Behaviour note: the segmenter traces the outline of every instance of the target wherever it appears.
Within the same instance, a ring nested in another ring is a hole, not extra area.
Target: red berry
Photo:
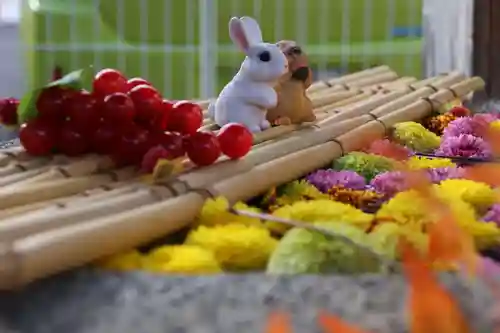
[[[36,103],[36,107],[38,112],[38,117],[46,120],[58,122],[65,120],[66,115],[65,110],[66,103],[77,91],[71,89],[65,88],[58,86],[43,89],[38,98]]]
[[[136,107],[137,111],[137,118],[141,121],[150,122],[156,118],[157,114],[162,106],[162,98],[160,93],[154,88],[148,85],[139,85],[130,90],[129,95],[133,101]]]
[[[114,69],[104,69],[99,72],[96,75],[93,82],[93,91],[97,96],[102,97],[118,92],[125,93],[128,91],[128,85],[126,77],[120,72]]]
[[[144,155],[149,149],[152,142],[148,131],[137,126],[130,126],[122,135],[116,148],[113,153],[113,159],[119,166],[132,165],[139,165],[141,162]]]
[[[183,137],[179,133],[173,132],[161,132],[155,136],[155,142],[163,147],[167,150],[170,155],[172,159],[180,157],[185,155],[185,151],[183,143]]]
[[[121,128],[107,123],[102,123],[92,134],[90,138],[90,142],[92,150],[96,153],[101,154],[111,154],[116,148],[120,141],[121,133]]]
[[[457,117],[466,117],[471,115],[471,111],[468,109],[462,106],[456,106],[452,108],[447,112]]]
[[[122,124],[132,122],[136,114],[136,109],[132,100],[127,94],[121,93],[114,93],[105,97],[103,104],[102,111],[103,117],[106,122],[113,123]]]
[[[133,89],[135,87],[139,85],[147,85],[151,86],[151,84],[146,80],[142,78],[137,77],[135,78],[129,79],[127,82],[129,91]]]
[[[215,163],[221,154],[220,146],[216,136],[210,132],[196,132],[187,139],[185,147],[186,149],[187,155],[191,161],[195,164],[199,166],[207,166]]]
[[[68,156],[78,156],[83,154],[89,151],[90,145],[87,139],[82,132],[77,129],[71,122],[66,122],[62,128],[59,134],[57,143],[56,145],[58,152]]]
[[[169,160],[173,158],[163,146],[159,145],[157,146],[151,147],[143,157],[141,165],[141,171],[148,173],[152,173],[157,163],[161,159],[165,159]]]
[[[229,123],[222,127],[218,133],[217,137],[220,144],[221,149],[222,153],[229,157],[231,159],[238,159],[244,157],[250,150],[252,146],[253,142],[253,136],[251,132],[244,126],[240,124],[236,123]]]
[[[170,115],[171,111],[174,105],[167,100],[163,100],[159,109],[155,116],[153,123],[150,127],[154,129],[156,129],[164,131],[167,129],[168,119]]]
[[[148,119],[144,116],[140,117],[136,117],[136,122],[145,128],[149,129],[153,131],[165,131],[167,127],[168,117],[172,108],[172,104],[165,100],[163,100],[160,105],[158,109],[150,114]]]
[[[8,126],[16,125],[18,121],[17,110],[20,101],[14,98],[8,98],[0,101],[0,123],[1,123]]]
[[[187,101],[180,101],[173,105],[172,109],[168,115],[167,124],[167,130],[172,131],[178,132],[182,134],[191,134],[195,133],[202,126],[203,120],[203,114],[202,110],[200,106],[194,103]]]
[[[42,156],[50,154],[55,146],[57,138],[57,134],[53,123],[40,119],[34,119],[21,125],[19,135],[20,142],[26,151],[30,154],[36,156]]]
[[[69,98],[65,104],[65,112],[72,127],[83,133],[87,133],[95,129],[99,125],[101,117],[100,110],[101,105],[98,98],[86,91],[80,91]]]

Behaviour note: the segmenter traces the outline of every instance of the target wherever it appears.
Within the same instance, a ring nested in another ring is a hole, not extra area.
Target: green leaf
[[[58,86],[75,89],[76,90],[82,89],[85,79],[86,79],[90,69],[90,67],[88,68],[80,69],[69,73],[64,76],[60,79],[49,83],[43,88],[55,87],[53,86]]]
[[[27,93],[22,97],[18,106],[17,112],[18,118],[18,124],[20,125],[29,120],[35,118],[37,114],[36,105],[36,101],[41,92],[42,89],[37,89]]]
[[[43,87],[35,89],[25,94],[21,99],[17,110],[18,118],[18,123],[19,125],[36,117],[38,112],[36,109],[36,102],[42,91],[47,88],[58,86],[78,90],[82,89],[92,75],[92,68],[91,66],[71,72],[64,76],[60,79],[49,83]]]

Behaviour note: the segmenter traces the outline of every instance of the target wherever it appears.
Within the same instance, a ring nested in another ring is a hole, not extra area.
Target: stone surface
[[[139,273],[118,274],[81,270],[36,283],[23,291],[13,294],[0,295],[0,332],[55,333],[61,332],[82,333],[182,333],[228,333],[263,332],[263,325],[270,310],[282,309],[291,313],[296,333],[309,333],[320,332],[315,323],[317,312],[323,309],[336,314],[373,332],[406,332],[404,305],[406,291],[404,281],[400,276],[330,277],[309,276],[287,277],[277,277],[262,275],[225,275],[201,277],[175,277],[157,276]],[[477,283],[467,287],[463,281],[448,274],[442,279],[459,300],[464,312],[473,324],[476,332],[492,332],[487,314],[492,304],[487,290]]]

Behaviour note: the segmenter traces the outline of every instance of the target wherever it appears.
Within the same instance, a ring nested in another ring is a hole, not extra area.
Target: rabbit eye
[[[260,60],[260,61],[265,62],[269,62],[271,60],[271,56],[270,52],[266,51],[264,51],[260,53],[259,52],[258,56]]]

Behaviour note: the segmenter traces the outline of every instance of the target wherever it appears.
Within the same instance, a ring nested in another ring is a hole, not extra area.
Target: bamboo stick
[[[411,77],[401,77],[393,81],[380,84],[380,88],[383,89],[393,90],[398,89],[405,89],[412,84],[418,82],[417,78]]]
[[[78,266],[104,256],[134,247],[186,226],[194,219],[204,203],[206,197],[199,192],[191,192],[175,198],[117,214],[93,220],[80,224],[40,233],[4,245],[3,253],[0,257],[0,289],[9,289],[66,269]],[[433,94],[428,101],[422,100],[414,103],[409,107],[395,111],[383,116],[376,121],[371,121],[337,138],[338,142],[331,141],[284,156],[253,168],[248,172],[220,181],[206,189],[211,192],[227,197],[231,202],[248,199],[272,187],[295,179],[330,162],[334,158],[339,156],[344,152],[360,149],[369,140],[384,136],[386,129],[398,122],[421,118],[431,112],[433,107],[465,93],[474,88],[483,86],[485,82],[476,78],[454,85],[451,89]]]
[[[334,85],[343,84],[365,77],[391,71],[390,67],[383,65],[385,66],[380,66],[368,69],[351,74],[343,76],[339,78],[336,78],[324,81],[319,81],[312,84],[307,91],[308,94],[322,90],[330,87]]]
[[[102,200],[128,193],[135,191],[142,187],[146,186],[143,184],[136,184],[128,182],[124,183],[116,182],[118,183],[109,184],[103,187],[94,188],[77,194],[64,197],[47,200],[0,210],[0,220],[6,219],[49,207],[49,206],[62,207],[66,208],[76,204],[84,204]]]
[[[0,189],[0,210],[9,208],[67,196],[81,192],[90,189],[106,185],[115,182],[130,179],[135,176],[135,170],[127,168],[104,174],[98,174],[89,176],[69,178],[52,181],[35,183],[28,186],[22,186],[14,188]]]
[[[437,80],[445,76],[448,76],[454,72],[450,73],[442,73],[436,76],[423,79],[409,85],[410,89],[413,90],[417,90],[426,86],[428,86]]]
[[[402,91],[394,91],[384,96],[375,98],[372,100],[367,100],[361,108],[360,105],[352,105],[349,109],[345,110],[334,117],[324,119],[318,122],[318,126],[354,116],[358,116],[361,113],[365,113],[376,108],[384,109],[390,111],[400,108],[420,98],[429,97],[436,89],[444,89],[449,87],[458,80],[461,75],[454,73],[450,73],[452,74],[435,78],[435,81],[429,81],[416,91],[406,94]],[[433,82],[438,87],[432,86],[432,88],[427,85]]]
[[[23,172],[17,173],[7,176],[1,177],[0,180],[0,188],[19,183],[37,176],[45,172],[51,168],[47,166],[38,169],[30,170]]]
[[[114,165],[111,159],[107,157],[90,155],[83,158],[83,159],[71,161],[69,164],[60,166],[52,167],[43,173],[30,178],[22,182],[22,186],[37,182],[41,182],[62,179],[73,177],[80,177],[92,174],[101,171],[110,170]],[[21,185],[19,182],[15,185]]]
[[[23,172],[34,170],[43,166],[47,163],[47,159],[41,158],[32,159],[22,162],[13,162],[8,164],[0,169],[0,177],[4,177]]]

